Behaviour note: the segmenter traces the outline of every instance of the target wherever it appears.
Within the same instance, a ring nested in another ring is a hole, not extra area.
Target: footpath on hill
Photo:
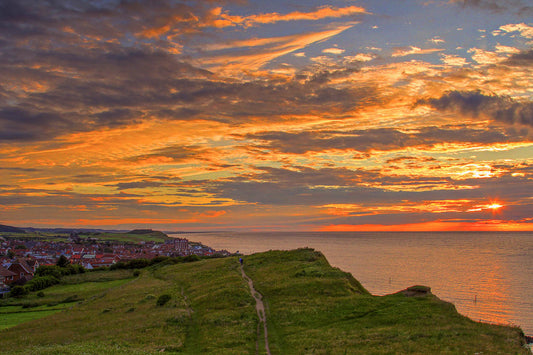
[[[243,279],[248,283],[251,293],[255,300],[256,304],[256,310],[259,318],[259,322],[258,326],[257,331],[258,338],[256,344],[256,351],[258,354],[259,348],[259,342],[260,330],[261,322],[263,325],[264,338],[266,353],[269,355],[271,355],[269,347],[267,325],[265,311],[265,309],[261,294],[255,290],[254,286],[253,281],[244,271],[242,262],[240,266],[241,267],[241,271]]]

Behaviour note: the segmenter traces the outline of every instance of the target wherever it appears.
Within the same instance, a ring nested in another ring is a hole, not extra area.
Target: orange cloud
[[[264,39],[255,39],[244,41],[240,41],[230,42],[224,45],[214,45],[207,48],[218,49],[251,46],[251,47],[273,45],[271,48],[266,48],[259,52],[256,50],[239,55],[235,53],[210,57],[202,60],[202,64],[214,66],[221,66],[223,70],[250,70],[257,69],[272,60],[283,55],[299,50],[313,43],[323,41],[335,36],[355,25],[353,24],[339,26],[333,29],[319,32],[309,33],[287,36]]]
[[[211,11],[212,15],[218,16],[214,20],[203,25],[204,26],[213,26],[219,28],[238,26],[251,27],[260,24],[270,24],[280,22],[307,20],[318,20],[328,18],[335,18],[348,16],[358,14],[366,14],[367,12],[364,8],[356,6],[350,6],[342,8],[338,8],[329,6],[325,6],[311,12],[301,12],[297,11],[286,14],[281,14],[277,12],[246,16],[229,15],[228,13],[223,13],[221,8],[216,8]]]
[[[431,49],[422,49],[418,47],[412,46],[411,46],[407,48],[398,48],[392,53],[392,57],[400,57],[417,54],[428,54],[436,52],[444,51],[444,49],[435,48]]]

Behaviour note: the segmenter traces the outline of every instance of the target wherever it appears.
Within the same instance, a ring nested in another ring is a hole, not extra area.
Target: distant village
[[[109,267],[119,262],[123,262],[135,259],[152,259],[159,256],[173,257],[194,255],[203,256],[210,256],[214,255],[229,256],[229,252],[224,250],[218,251],[198,243],[190,243],[186,238],[170,238],[162,243],[147,241],[135,243],[100,241],[95,237],[82,238],[76,233],[72,233],[63,241],[48,241],[24,238],[5,238],[0,235],[0,292],[8,290],[11,285],[22,284],[32,279],[39,266],[55,265],[61,256],[66,257],[71,264],[78,264],[89,270],[105,267]]]

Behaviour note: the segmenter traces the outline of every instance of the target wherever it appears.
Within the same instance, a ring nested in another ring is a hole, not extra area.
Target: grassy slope
[[[75,284],[84,278],[93,276],[76,275],[77,280],[71,280],[71,285],[61,285],[63,291],[77,285],[76,294],[85,301],[62,312],[8,329],[0,331],[0,349],[7,354],[115,354],[155,353],[161,350],[191,354],[254,354],[258,319],[255,312],[255,306],[246,284],[241,277],[236,258],[225,258],[145,269],[139,278],[127,280],[106,290],[101,289],[89,295],[85,284]],[[331,267],[320,253],[307,249],[288,252],[269,252],[245,257],[245,270],[254,280],[256,289],[264,295],[267,311],[270,345],[273,354],[310,354],[454,353],[528,354],[519,344],[522,339],[519,329],[479,324],[457,314],[453,306],[434,297],[408,298],[402,295],[379,297],[369,295],[351,276]],[[156,300],[162,294],[169,294],[173,297],[164,307],[156,306]],[[52,295],[53,287],[44,291],[47,298]],[[68,292],[59,293],[56,298],[66,297]],[[28,301],[35,301],[36,296],[30,296]]]
[[[167,352],[180,351],[192,354],[250,354],[255,348],[255,332],[257,320],[253,301],[237,269],[237,261],[233,258],[208,260],[191,263],[158,267],[143,271],[140,277],[117,287],[100,292],[88,298],[72,309],[8,329],[0,332],[0,346],[3,354],[81,354],[135,354],[156,353],[163,349]],[[162,307],[155,304],[161,294],[170,294],[173,298]],[[84,292],[77,290],[78,297],[84,297]]]
[[[351,278],[339,270],[330,268],[322,255],[311,250],[300,250],[288,252],[271,252],[245,257],[246,272],[254,279],[256,288],[265,298],[269,323],[270,347],[274,354],[398,354],[406,353],[427,354],[453,354],[462,353],[509,354],[530,353],[522,347],[523,338],[520,329],[476,323],[457,313],[454,306],[433,296],[409,298],[401,294],[379,297],[370,295]]]

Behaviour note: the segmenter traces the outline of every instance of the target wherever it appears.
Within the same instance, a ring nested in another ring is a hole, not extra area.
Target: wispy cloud
[[[431,49],[422,49],[418,47],[413,46],[409,46],[409,47],[396,48],[392,53],[392,57],[401,57],[411,55],[418,55],[429,54],[437,52],[444,51],[444,49],[435,48]]]
[[[304,12],[296,11],[285,14],[281,14],[276,12],[245,16],[231,15],[227,12],[224,12],[220,7],[212,10],[213,17],[212,21],[204,24],[204,26],[212,26],[220,28],[237,26],[250,27],[262,24],[271,24],[279,22],[297,21],[308,20],[312,21],[329,18],[337,18],[356,15],[366,14],[367,12],[363,7],[355,6],[351,6],[339,8],[330,6],[325,6],[309,12]]]
[[[204,65],[223,66],[225,70],[248,70],[257,69],[276,58],[302,49],[314,43],[324,41],[333,37],[341,33],[354,26],[355,24],[344,25],[344,24],[331,29],[318,32],[308,33],[279,37],[230,42],[222,45],[215,45],[207,49],[223,49],[249,47],[254,49],[240,53],[234,52],[226,54],[214,55],[201,60]],[[258,51],[258,47],[262,47]]]

